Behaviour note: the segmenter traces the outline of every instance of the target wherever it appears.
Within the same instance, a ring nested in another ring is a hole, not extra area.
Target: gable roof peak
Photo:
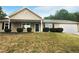
[[[42,17],[41,17],[32,11],[28,8],[26,8],[25,6],[21,8],[15,12],[11,14],[10,14],[9,18],[10,17],[19,12],[25,9],[29,11],[37,16],[42,19]]]

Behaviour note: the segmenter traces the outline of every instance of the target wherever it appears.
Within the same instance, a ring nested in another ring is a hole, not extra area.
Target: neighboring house
[[[10,28],[12,31],[12,32],[16,32],[16,29],[19,28],[24,28],[24,32],[27,32],[27,28],[30,27],[32,28],[32,32],[42,32],[44,27],[54,28],[52,27],[57,28],[63,28],[64,30],[64,32],[72,32],[70,33],[74,32],[78,32],[79,30],[79,23],[78,22],[63,20],[47,20],[43,19],[38,15],[30,10],[26,8],[23,8],[19,10],[10,15],[9,18],[3,19],[5,20],[0,20],[0,32],[3,32],[7,24],[9,29]]]

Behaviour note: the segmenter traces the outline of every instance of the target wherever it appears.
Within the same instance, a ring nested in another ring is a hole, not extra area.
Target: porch
[[[41,20],[13,20],[13,19],[9,22],[11,22],[11,29],[12,31],[10,32],[17,32],[16,29],[19,28],[23,28],[23,32],[27,32],[27,28],[31,28],[32,30],[32,32],[42,32],[42,27],[43,25]]]

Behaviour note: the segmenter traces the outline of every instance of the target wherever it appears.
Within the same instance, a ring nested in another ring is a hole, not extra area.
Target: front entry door
[[[35,24],[35,31],[38,32],[39,32],[39,24]]]

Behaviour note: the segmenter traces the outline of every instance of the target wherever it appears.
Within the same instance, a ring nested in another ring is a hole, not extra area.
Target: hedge
[[[50,32],[63,32],[63,28],[50,28]]]
[[[17,28],[17,32],[23,32],[23,28]]]
[[[8,33],[9,32],[11,32],[11,29],[4,29],[4,31]]]
[[[43,32],[49,32],[50,29],[48,28],[43,28]]]
[[[27,32],[32,32],[32,28],[27,28]]]

